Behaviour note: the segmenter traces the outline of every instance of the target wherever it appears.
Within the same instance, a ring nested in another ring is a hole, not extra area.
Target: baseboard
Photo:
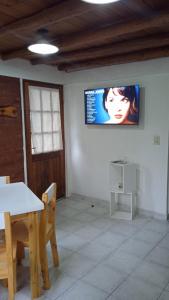
[[[139,208],[137,208],[137,214],[144,217],[157,219],[158,220],[167,220],[167,216],[165,214],[161,214],[156,212],[151,211]]]
[[[110,204],[111,203],[107,200],[104,200],[96,198],[90,197],[83,195],[74,193],[69,197],[77,200],[79,200],[78,199],[90,202],[92,204],[98,205],[101,206],[109,206]],[[136,207],[136,214],[140,216],[142,216],[148,218],[153,218],[159,220],[167,220],[167,215],[158,213],[156,212],[151,211]],[[125,211],[129,210],[128,209],[127,205],[121,205],[121,208]],[[168,221],[169,219],[169,214],[168,216]]]

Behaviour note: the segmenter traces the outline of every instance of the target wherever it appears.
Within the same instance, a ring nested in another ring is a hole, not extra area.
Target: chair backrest
[[[55,219],[56,201],[56,195],[57,187],[56,183],[52,183],[49,187],[42,195],[42,200],[44,204],[44,209],[41,213],[40,228],[40,232],[42,235],[45,234],[46,230],[46,227],[48,223],[53,224],[51,225],[55,226]]]
[[[0,186],[2,184],[6,184],[10,183],[10,176],[0,176]]]

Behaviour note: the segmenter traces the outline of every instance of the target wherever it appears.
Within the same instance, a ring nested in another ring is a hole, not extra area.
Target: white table
[[[8,212],[17,219],[22,215],[23,217],[27,216],[29,220],[29,234],[30,256],[30,265],[31,283],[32,297],[33,299],[40,296],[40,272],[39,249],[39,232],[38,211],[44,210],[44,206],[41,200],[23,183],[19,182],[20,183],[15,183],[0,185],[0,212]]]

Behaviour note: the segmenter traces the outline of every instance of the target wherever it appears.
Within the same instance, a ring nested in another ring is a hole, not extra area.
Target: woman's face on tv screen
[[[109,116],[113,123],[118,124],[119,124],[125,121],[126,120],[129,113],[130,106],[130,102],[129,99],[124,96],[125,95],[120,94],[120,92],[118,88],[110,88],[105,102],[105,106],[108,112]]]

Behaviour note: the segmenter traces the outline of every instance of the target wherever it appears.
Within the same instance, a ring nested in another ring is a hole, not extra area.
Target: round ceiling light
[[[120,0],[82,0],[82,1],[94,4],[106,4],[116,2]]]
[[[46,43],[36,43],[34,44],[33,44],[29,46],[28,45],[28,50],[34,53],[40,54],[44,55],[57,53],[59,50],[59,48],[53,45]]]

